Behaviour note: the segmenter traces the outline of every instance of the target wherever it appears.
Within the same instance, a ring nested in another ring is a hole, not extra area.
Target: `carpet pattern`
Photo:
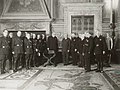
[[[36,81],[27,89],[25,90],[110,90],[110,88],[105,82],[100,74],[98,73],[93,72],[85,73],[84,70],[73,69],[67,70],[62,70],[58,69],[60,70],[45,70],[40,74],[42,75],[39,75]]]
[[[40,74],[42,71],[42,69],[38,69],[40,70],[25,70],[19,71],[15,73],[8,73],[0,75],[0,90],[4,90],[3,87],[4,88],[8,88],[8,89],[9,90],[11,89],[12,90],[14,89],[15,90],[21,89],[22,90],[31,82],[32,82],[32,79],[33,81],[35,77],[39,75],[37,74]],[[5,89],[6,90],[8,90],[7,89]]]
[[[106,69],[105,68],[105,73],[109,76],[112,81],[114,81],[115,84],[118,85],[119,89],[120,87],[120,66],[116,65],[117,66],[113,65],[111,66],[113,67]]]
[[[28,80],[29,79],[39,71],[40,70],[28,70],[26,71],[27,70],[16,73],[13,73],[13,74],[9,76],[4,78],[5,79],[12,79],[10,80],[17,79],[24,80],[24,79]]]

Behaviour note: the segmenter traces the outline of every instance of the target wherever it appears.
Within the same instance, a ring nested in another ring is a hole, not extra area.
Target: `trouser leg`
[[[9,68],[11,71],[13,67],[12,64],[13,66],[12,54],[11,54],[9,58]]]
[[[102,69],[103,71],[103,63],[102,56],[103,55],[100,54],[96,55],[97,65],[97,70],[101,71]]]
[[[71,53],[72,59],[72,64],[74,65],[75,60],[74,56],[75,56],[74,52]]]
[[[111,60],[111,51],[109,50],[107,55],[108,59],[108,63],[107,61],[108,66],[110,66]]]
[[[29,60],[28,65],[30,69],[31,67],[32,55],[29,56]]]
[[[77,65],[77,53],[76,52],[72,52],[72,57],[73,63],[71,64],[76,65]]]
[[[68,52],[63,52],[63,61],[64,65],[67,65],[69,62],[68,58],[69,58],[68,54],[69,56]]]
[[[87,54],[85,56],[85,69],[86,71],[90,71],[91,69],[90,60],[90,56],[91,55]]]
[[[43,65],[46,61],[43,55],[43,52],[41,52],[41,62],[42,60],[41,65]]]
[[[75,65],[79,64],[78,63],[78,54],[79,53],[75,52],[75,58],[74,56],[75,60]]]
[[[79,67],[83,65],[82,64],[81,53],[80,55],[79,53],[78,64]]]
[[[25,65],[25,55],[21,54],[20,53],[20,58],[19,59],[21,64],[20,65],[23,69]]]
[[[66,60],[65,56],[65,52],[62,52],[63,58],[63,64],[65,64],[65,58]]]
[[[36,64],[36,53],[34,53],[33,56],[33,65],[35,68]]]
[[[70,53],[66,52],[66,64],[70,63],[69,62],[69,54]]]
[[[5,73],[5,68],[6,56],[5,55],[1,55],[1,74]]]
[[[5,60],[3,58],[1,61],[1,74],[5,73]]]
[[[103,71],[103,64],[102,55],[100,55],[100,71]]]
[[[13,62],[14,66],[14,71],[16,72],[18,68],[18,63],[20,56],[21,55],[17,54],[15,55],[14,56],[14,64]]]
[[[56,55],[53,59],[54,66],[57,66],[57,53],[58,55],[57,51],[55,51],[55,55]]]
[[[27,53],[25,56],[25,68],[28,69],[28,68],[29,56]]]
[[[81,66],[84,67],[85,66],[84,63],[84,59],[82,54],[80,54],[80,56]]]
[[[100,70],[100,62],[99,55],[96,55],[97,65],[97,70]]]
[[[37,56],[37,60],[36,65],[38,68],[41,64],[41,57],[39,56]]]
[[[17,67],[18,69],[21,65],[22,67],[22,59],[21,54],[18,54],[17,63],[16,61],[17,65]]]

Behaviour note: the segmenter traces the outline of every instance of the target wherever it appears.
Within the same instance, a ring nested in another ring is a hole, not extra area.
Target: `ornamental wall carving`
[[[98,30],[97,29],[101,30],[102,33],[102,6],[105,4],[101,3],[97,4],[98,3],[86,3],[88,4],[84,3],[86,4],[82,3],[68,3],[70,4],[66,3],[68,4],[63,4],[64,8],[64,33],[72,34],[71,33],[71,16],[77,16],[81,15],[79,16],[84,15],[93,15],[94,17],[94,30]]]
[[[49,22],[10,22],[8,23],[2,23],[1,28],[2,30],[7,29],[9,31],[18,31],[16,30],[25,31],[46,31],[47,34],[49,34],[50,26],[49,27]]]

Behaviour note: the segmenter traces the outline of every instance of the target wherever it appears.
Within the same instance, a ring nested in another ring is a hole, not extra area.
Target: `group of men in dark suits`
[[[15,71],[13,72],[17,72],[19,69],[26,68],[27,70],[31,68],[31,66],[35,66],[33,67],[39,66],[43,62],[41,58],[42,58],[42,54],[47,49],[46,38],[45,40],[45,36],[43,33],[41,36],[39,35],[36,36],[36,34],[32,34],[32,35],[29,33],[25,32],[25,36],[23,38],[22,36],[22,32],[20,31],[18,31],[16,36],[14,38],[12,33],[10,33],[10,35],[7,30],[5,30],[3,31],[3,35],[0,39],[0,53],[1,69],[1,74],[4,74],[6,71],[6,61],[9,60],[9,69]],[[9,36],[7,35],[9,34]]]
[[[104,58],[103,58],[106,53],[108,49],[107,48],[106,40],[104,36],[102,36],[100,31],[98,30],[96,30],[95,33],[96,35],[93,37],[89,32],[85,32],[84,34],[75,35],[73,32],[71,35],[71,39],[68,38],[66,33],[64,36],[64,39],[62,41],[62,49],[63,61],[64,65],[68,65],[69,63],[70,57],[68,56],[71,56],[73,66],[74,65],[78,65],[80,67],[84,67],[86,71],[87,72],[91,71],[91,64],[95,64],[96,61],[97,65],[97,69],[96,72],[102,72],[103,70],[103,66]]]
[[[25,36],[23,38],[22,36],[22,32],[20,31],[17,32],[16,37],[13,37],[12,33],[7,33],[9,32],[6,30],[3,31],[3,35],[0,39],[0,54],[1,68],[1,72],[2,74],[6,72],[5,69],[6,64],[6,60],[9,60],[9,65],[11,71],[12,69],[15,73],[16,72],[21,68],[18,67],[29,69],[30,69],[32,65],[34,67],[39,66],[45,63],[43,55],[43,53],[48,53],[48,51],[54,51],[55,56],[51,61],[56,68],[57,64],[58,48],[58,40],[54,32],[53,31],[52,35],[47,38],[47,42],[46,40],[46,36],[44,34],[40,35],[32,34],[25,32]],[[65,66],[69,64],[70,64],[70,58],[71,60],[73,65],[77,65],[80,67],[84,67],[86,71],[87,72],[91,71],[91,64],[95,62],[97,63],[97,72],[102,72],[103,70],[103,61],[104,61],[103,57],[106,53],[108,51],[106,42],[105,37],[102,36],[99,30],[96,30],[95,33],[96,34],[94,37],[88,32],[83,33],[85,34],[81,34],[75,35],[73,32],[71,35],[71,40],[70,37],[69,39],[67,34],[64,34],[64,38],[62,40],[62,55],[63,63]],[[48,62],[45,66],[48,64],[50,64],[50,62]],[[7,35],[9,34],[9,36]],[[94,57],[96,58],[93,58]]]

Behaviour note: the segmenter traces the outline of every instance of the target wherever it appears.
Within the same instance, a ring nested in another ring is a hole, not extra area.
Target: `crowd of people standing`
[[[59,47],[58,43],[58,39],[54,32],[53,32],[51,36],[49,36],[46,40],[46,38],[45,34],[37,35],[33,33],[31,34],[27,32],[25,32],[25,36],[23,38],[22,36],[22,32],[18,30],[16,36],[13,36],[13,33],[10,33],[6,30],[3,31],[3,35],[4,36],[0,37],[0,52],[1,70],[1,74],[4,74],[6,71],[5,66],[6,68],[6,61],[9,60],[9,69],[12,70],[14,71],[12,72],[17,72],[20,68],[20,66],[22,70],[24,68],[27,70],[31,69],[31,67],[37,67],[41,65],[46,66],[44,64],[46,61],[43,55],[48,53],[48,51],[53,50],[56,56],[54,57],[52,61],[54,66],[56,67],[58,63],[57,64],[58,57],[57,59]],[[110,63],[110,55],[111,57],[110,51],[112,48],[112,40],[107,33],[107,38],[104,37],[99,30],[97,30],[95,31],[95,35],[94,37],[88,32],[86,32],[82,34],[77,34],[73,33],[71,34],[71,38],[69,38],[67,34],[65,34],[61,43],[62,45],[62,55],[63,63],[65,66],[70,64],[71,61],[72,65],[76,65],[79,67],[83,67],[87,73],[88,72],[91,71],[91,65],[92,63],[97,64],[97,68],[96,71],[99,72],[103,72],[104,60],[109,67]],[[105,59],[103,57],[105,56],[109,56]],[[95,57],[94,59],[93,61],[93,57]],[[50,65],[49,61],[48,64]],[[95,63],[94,61],[95,59]]]
[[[6,71],[6,62],[8,59],[9,63],[9,70],[13,70],[13,72],[16,72],[21,69],[25,68],[27,70],[31,68],[32,67],[36,67],[43,63],[42,58],[42,53],[47,50],[44,49],[47,49],[46,39],[44,34],[43,33],[40,37],[40,35],[37,35],[33,33],[32,35],[29,33],[25,32],[25,36],[23,37],[22,38],[22,33],[21,31],[17,31],[16,35],[14,36],[13,37],[13,33],[10,33],[6,30],[3,31],[3,35],[4,36],[0,37],[0,53],[1,69],[1,74],[4,74]],[[40,58],[41,60],[38,59]]]
[[[74,65],[79,65],[77,66],[81,67],[85,68],[86,73],[87,72],[91,71],[91,65],[93,64],[97,64],[97,67],[96,72],[103,72],[103,66],[107,66],[110,67],[111,59],[111,51],[113,46],[113,42],[111,37],[110,37],[108,33],[107,32],[107,37],[103,36],[99,30],[96,30],[95,32],[95,36],[93,36],[88,32],[82,33],[84,34],[76,34],[76,35],[73,33],[72,32],[71,39],[68,38],[66,33],[64,36],[64,39],[62,41],[62,52],[64,65],[68,65],[69,63],[69,56],[71,56],[73,66]]]

